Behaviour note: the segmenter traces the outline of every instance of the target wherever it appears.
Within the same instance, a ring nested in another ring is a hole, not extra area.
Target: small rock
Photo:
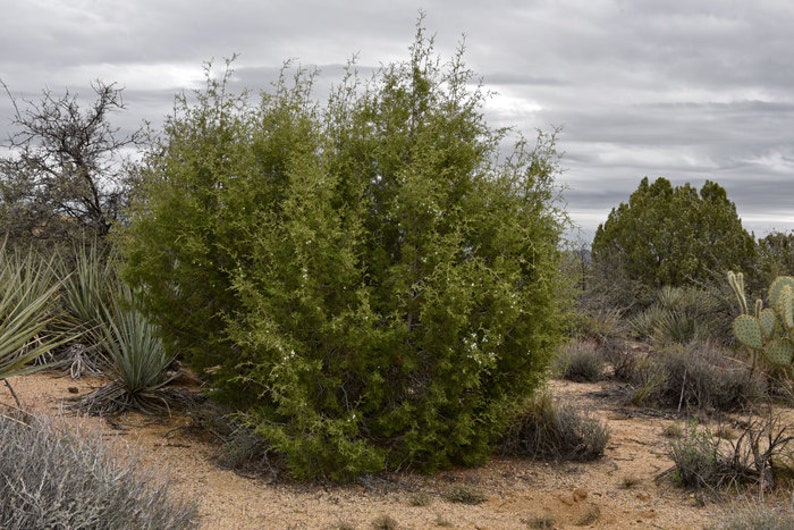
[[[588,494],[587,490],[583,488],[575,488],[573,491],[573,495],[574,501],[579,502],[587,498]]]
[[[79,388],[77,387],[68,387],[67,389],[69,393],[74,394],[78,394],[79,392]]]

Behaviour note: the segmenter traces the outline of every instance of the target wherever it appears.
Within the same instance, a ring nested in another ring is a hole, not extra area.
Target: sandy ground
[[[612,435],[604,457],[597,462],[553,464],[516,459],[495,458],[483,468],[448,471],[431,477],[411,474],[385,474],[347,486],[304,485],[282,480],[271,484],[270,476],[247,478],[220,468],[213,461],[220,447],[211,436],[198,436],[189,417],[152,418],[130,413],[115,419],[82,418],[87,424],[101,430],[104,437],[125,443],[141,454],[144,461],[170,475],[175,492],[198,500],[203,529],[346,529],[390,528],[413,529],[443,528],[468,529],[587,528],[706,528],[716,524],[733,505],[721,503],[673,487],[667,482],[654,479],[672,465],[663,431],[676,418],[620,407],[614,398],[604,397],[604,384],[584,384],[553,381],[552,394],[570,400],[608,423]],[[27,411],[66,416],[68,421],[79,420],[62,411],[64,398],[84,393],[104,383],[92,377],[75,380],[57,374],[43,373],[10,380]],[[445,494],[460,484],[486,493],[487,500],[477,506],[446,501]],[[6,387],[0,388],[0,406],[14,404]]]

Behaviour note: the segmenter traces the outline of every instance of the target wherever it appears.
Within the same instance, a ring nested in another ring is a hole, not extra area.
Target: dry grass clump
[[[600,458],[603,454],[609,438],[609,430],[602,421],[584,415],[568,404],[555,402],[548,393],[543,392],[534,397],[516,418],[513,428],[503,440],[501,446],[503,454],[547,460],[591,461]]]
[[[392,517],[388,515],[381,515],[375,519],[372,523],[371,528],[374,530],[398,530],[400,527],[399,523]]]
[[[735,505],[731,506],[730,514],[725,516],[716,526],[710,527],[714,530],[789,530],[794,527],[794,513],[791,508],[773,507],[754,501],[749,501],[737,509]]]
[[[650,354],[639,354],[625,379],[630,385],[628,399],[632,404],[643,406],[673,408],[680,410],[697,410],[708,409],[720,411],[732,411],[741,410],[766,395],[765,381],[757,373],[753,374],[748,366],[733,359],[730,353],[707,343],[694,343],[684,347],[674,347]]]
[[[168,482],[147,472],[131,457],[121,460],[113,459],[100,436],[82,432],[64,432],[42,418],[28,417],[23,420],[0,416],[0,499],[0,528],[7,530],[24,530],[34,528],[94,528],[126,530],[132,528],[151,528],[186,529],[199,526],[195,505],[170,498]]]
[[[443,497],[446,501],[457,503],[471,505],[477,505],[487,501],[488,497],[487,493],[477,486],[466,484],[455,484],[446,491],[444,492]]]
[[[542,530],[547,529],[551,529],[555,528],[556,520],[553,515],[549,514],[545,514],[538,516],[533,516],[525,520],[521,520],[531,529],[537,529]]]
[[[709,430],[692,423],[683,437],[669,441],[670,455],[676,465],[665,474],[672,476],[676,484],[683,487],[697,489],[707,489],[717,492],[722,490],[744,486],[758,487],[761,491],[774,490],[778,485],[778,479],[786,475],[790,476],[794,467],[791,445],[794,438],[790,433],[790,428],[774,416],[768,418],[751,416],[738,430],[736,438],[728,440],[713,437]]]
[[[595,343],[576,341],[567,344],[559,351],[555,364],[555,370],[561,378],[572,381],[579,382],[595,382],[602,378],[604,371],[604,358],[597,349]]]

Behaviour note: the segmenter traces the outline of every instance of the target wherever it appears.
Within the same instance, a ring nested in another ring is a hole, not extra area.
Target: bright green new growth
[[[728,277],[730,285],[737,297],[742,313],[733,321],[733,331],[736,339],[753,353],[753,365],[755,366],[757,354],[770,364],[791,371],[794,358],[794,277],[784,276],[776,278],[769,288],[768,299],[770,307],[763,309],[763,302],[759,299],[755,305],[755,315],[747,314],[747,304],[745,299],[743,278],[741,273],[736,274],[729,272]]]
[[[142,195],[121,238],[127,277],[143,296],[143,309],[162,330],[167,351],[182,356],[199,374],[210,367],[214,396],[236,407],[285,459],[295,477],[325,476],[340,480],[380,469],[435,468],[484,462],[525,398],[539,385],[561,332],[558,245],[564,220],[556,205],[554,136],[541,135],[535,147],[520,141],[508,158],[500,155],[506,131],[487,127],[482,111],[484,96],[460,56],[442,64],[420,27],[408,61],[386,66],[369,81],[361,81],[351,70],[324,107],[311,99],[312,75],[299,71],[292,80],[285,75],[255,103],[229,93],[225,81],[211,78],[194,105],[180,97],[161,142],[145,161]]]

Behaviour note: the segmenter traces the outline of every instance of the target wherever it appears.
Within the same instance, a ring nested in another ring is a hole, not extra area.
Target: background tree
[[[746,270],[752,267],[755,251],[754,239],[742,226],[734,204],[728,200],[725,190],[714,182],[706,181],[699,193],[689,183],[675,188],[667,179],[659,178],[651,185],[646,176],[627,203],[622,203],[611,211],[606,222],[598,227],[592,246],[593,259],[604,273],[613,278],[622,277],[646,290],[654,290],[664,286],[684,286],[709,282],[731,269]]]
[[[782,232],[772,232],[763,238],[758,240],[758,267],[762,282],[764,286],[771,284],[773,280],[779,276],[794,275],[794,231],[787,234]]]
[[[61,98],[45,90],[39,103],[26,101],[21,110],[7,86],[2,84],[14,106],[13,126],[18,130],[9,137],[5,145],[10,154],[0,160],[0,219],[9,238],[35,238],[40,239],[70,237],[86,233],[92,236],[105,236],[121,210],[128,191],[123,164],[122,150],[126,147],[137,146],[141,139],[140,130],[128,135],[120,135],[120,130],[110,125],[110,113],[124,108],[120,88],[97,81],[92,85],[96,98],[86,112],[81,110],[77,96],[68,92]]]
[[[161,143],[147,156],[142,190],[122,239],[127,279],[143,288],[145,310],[161,325],[170,351],[184,355],[197,371],[211,366],[215,396],[235,405],[286,459],[295,476],[325,475],[339,480],[382,468],[432,468],[482,462],[505,431],[514,413],[541,380],[561,332],[558,299],[559,244],[564,218],[556,208],[554,138],[542,134],[534,147],[520,140],[508,159],[499,157],[505,131],[488,128],[482,113],[483,94],[472,86],[473,75],[458,56],[442,68],[420,26],[409,60],[384,67],[366,84],[351,72],[322,107],[311,98],[312,75],[298,71],[292,81],[283,76],[257,106],[227,92],[225,79],[208,78],[207,90],[196,94],[195,104],[180,96]]]

